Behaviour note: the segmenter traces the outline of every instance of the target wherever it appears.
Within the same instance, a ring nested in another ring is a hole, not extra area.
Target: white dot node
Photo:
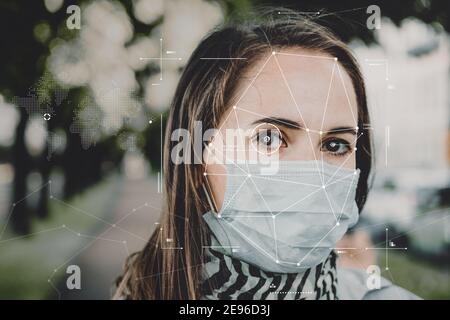
[[[233,109],[236,109],[236,105],[235,106],[234,104]]]
[[[248,177],[251,177],[251,174],[248,174]]]
[[[337,61],[339,59],[336,57],[334,57],[334,60]]]
[[[208,174],[205,172],[202,174],[205,176]]]
[[[279,264],[279,260],[276,260],[276,263]]]
[[[276,53],[276,51],[274,51],[273,50],[272,55],[275,55]]]

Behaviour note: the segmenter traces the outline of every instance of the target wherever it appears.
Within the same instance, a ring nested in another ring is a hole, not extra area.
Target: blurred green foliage
[[[76,253],[93,239],[88,237],[80,237],[68,230],[60,227],[64,225],[71,230],[84,235],[96,235],[100,227],[104,228],[105,224],[98,220],[108,220],[109,216],[113,214],[117,199],[116,195],[120,187],[120,178],[116,176],[110,176],[102,182],[75,197],[66,205],[57,200],[51,200],[49,207],[49,216],[45,221],[41,220],[35,221],[32,226],[31,236],[19,236],[9,233],[4,235],[0,242],[0,299],[35,299],[58,298],[57,292],[48,281],[54,269],[61,266],[52,278],[52,284],[57,287],[61,279],[65,274],[66,267],[77,257]],[[95,218],[89,216],[86,212],[92,214]]]
[[[449,271],[448,266],[441,266],[416,258],[410,254],[399,252],[395,252],[391,250],[389,254],[389,261],[388,259],[389,270],[381,272],[383,276],[397,285],[412,292],[420,297],[424,299],[450,299],[450,288]],[[384,257],[380,257],[379,262],[381,269],[384,270],[386,266]]]

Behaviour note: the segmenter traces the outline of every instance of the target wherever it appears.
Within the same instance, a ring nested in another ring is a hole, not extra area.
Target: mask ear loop
[[[204,181],[202,184],[202,188],[205,194],[207,200],[212,212],[217,215],[219,215],[219,211],[213,196],[212,189],[210,185],[209,181],[206,175],[203,175]],[[228,246],[231,247],[231,242],[226,231],[221,222],[220,226],[222,229],[223,233],[227,236]],[[203,145],[209,152],[208,146],[206,142],[205,143],[204,141]],[[231,254],[233,254],[233,251],[231,251]]]
[[[202,184],[202,188],[205,194],[207,200],[210,207],[213,212],[214,213],[218,214],[218,211],[217,206],[214,200],[211,185],[210,187],[209,181],[206,175],[203,175],[204,181]],[[206,142],[203,143],[205,144],[203,144],[206,149],[209,152]]]
[[[211,210],[214,214],[219,215],[219,212],[215,203],[214,198],[213,198],[209,181],[205,175],[204,177],[205,181],[206,182],[202,183],[202,187],[205,193],[208,202],[210,206]],[[221,228],[224,235],[226,235],[227,240],[228,244],[227,246],[231,248],[232,244],[232,243],[225,229],[224,230],[223,222],[219,224]],[[225,254],[231,254],[232,257],[233,255],[234,249],[231,249],[231,252],[227,252],[226,247],[221,246],[224,251],[228,253]],[[225,252],[220,251],[223,253]]]
[[[204,177],[205,181],[206,182],[202,183],[202,187],[203,189],[209,205],[211,209],[214,213],[218,214],[218,212],[216,204],[212,196],[211,188],[209,184],[209,182],[206,176]]]

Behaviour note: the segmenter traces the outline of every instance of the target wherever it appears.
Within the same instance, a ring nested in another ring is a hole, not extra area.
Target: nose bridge
[[[286,160],[310,160],[321,159],[320,142],[320,135],[313,132],[302,132],[291,146],[292,147],[291,152],[287,155]]]

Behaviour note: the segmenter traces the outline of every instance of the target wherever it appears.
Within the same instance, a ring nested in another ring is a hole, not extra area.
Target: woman
[[[326,28],[291,11],[278,10],[264,13],[264,21],[233,24],[213,32],[202,41],[192,55],[180,79],[169,114],[166,131],[164,169],[166,201],[160,223],[143,250],[130,257],[115,297],[134,299],[336,299],[413,298],[412,294],[394,286],[383,278],[368,286],[366,271],[337,269],[334,249],[349,227],[355,224],[366,200],[372,160],[370,131],[366,130],[369,122],[364,82],[357,63],[347,47]],[[178,138],[173,134],[183,128],[196,141]],[[180,140],[194,151],[183,149],[180,162]],[[198,143],[199,125],[202,138],[206,143]]]

